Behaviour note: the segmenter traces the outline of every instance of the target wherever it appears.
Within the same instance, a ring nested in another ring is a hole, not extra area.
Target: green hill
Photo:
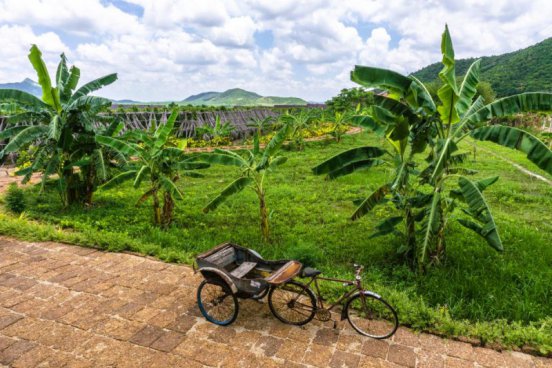
[[[481,57],[481,80],[490,82],[498,97],[524,92],[537,91],[552,91],[552,38],[547,39],[530,47],[509,53],[495,56]],[[412,74],[424,82],[430,82],[438,78],[438,74],[442,67],[442,63],[434,63]],[[457,75],[463,75],[476,58],[470,58],[468,59],[461,59],[456,61],[456,71]]]
[[[35,82],[30,79],[26,78],[22,82],[10,83],[0,84],[0,89],[14,89],[23,91],[29,93],[38,97],[42,97],[42,90],[40,86]]]
[[[214,106],[263,106],[286,105],[307,105],[306,101],[302,99],[294,97],[286,97],[262,96],[256,93],[237,88],[233,88],[223,92],[206,92],[191,96],[182,101],[181,104],[203,105]]]

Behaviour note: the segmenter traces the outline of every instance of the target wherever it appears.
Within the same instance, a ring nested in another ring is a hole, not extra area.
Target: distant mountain
[[[480,80],[489,82],[499,97],[525,92],[534,91],[552,91],[552,37],[529,47],[510,53],[494,56],[481,57],[481,73]],[[434,63],[412,74],[424,82],[430,82],[438,78],[438,74],[442,67],[442,63]],[[471,58],[467,59],[461,59],[456,61],[456,69],[457,75],[464,75],[471,64],[477,58]]]
[[[143,102],[127,99],[123,99],[121,100],[112,100],[113,103],[118,104],[124,105],[127,104],[131,105],[138,104],[143,104]]]
[[[23,91],[29,93],[38,97],[42,97],[42,90],[39,84],[35,82],[28,78],[26,78],[21,82],[0,84],[0,89],[14,89]]]
[[[263,106],[286,105],[306,105],[308,101],[294,97],[286,97],[262,96],[256,93],[237,88],[233,88],[223,92],[206,92],[191,96],[182,101],[181,104],[203,105],[216,106]]]

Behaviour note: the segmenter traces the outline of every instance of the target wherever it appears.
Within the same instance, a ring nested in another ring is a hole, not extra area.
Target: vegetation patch
[[[319,142],[306,143],[304,151],[281,153],[288,161],[268,176],[272,244],[262,243],[258,228],[258,198],[254,192],[245,191],[238,196],[230,197],[215,212],[204,214],[201,209],[239,174],[241,170],[215,165],[203,172],[205,178],[192,178],[185,184],[176,182],[185,200],[175,202],[174,221],[165,231],[152,224],[150,205],[135,206],[136,199],[142,195],[143,189],[134,189],[131,183],[116,188],[96,192],[94,205],[84,209],[76,204],[64,210],[54,190],[49,190],[38,196],[39,187],[25,189],[29,207],[22,218],[4,214],[0,223],[0,233],[30,240],[52,240],[98,247],[112,251],[129,250],[155,256],[167,261],[191,263],[194,255],[224,241],[232,241],[257,250],[266,258],[294,258],[320,269],[327,275],[351,277],[353,262],[366,265],[365,282],[397,307],[402,324],[451,336],[471,336],[485,343],[495,342],[509,346],[532,346],[544,354],[552,351],[550,288],[552,281],[552,215],[548,209],[552,207],[552,187],[540,181],[532,180],[506,163],[479,149],[476,161],[470,158],[469,166],[479,171],[475,178],[499,175],[502,183],[487,189],[486,196],[502,235],[504,253],[497,253],[481,239],[453,224],[447,230],[449,239],[446,262],[421,276],[409,268],[396,253],[400,241],[392,235],[369,239],[379,218],[365,217],[352,223],[349,218],[355,207],[353,201],[389,180],[393,174],[392,168],[385,166],[372,167],[370,177],[361,172],[322,183],[310,172],[310,168],[345,149],[380,143],[378,136],[363,134],[344,137],[341,143]],[[547,175],[518,152],[479,141],[478,146],[498,153],[542,175]],[[393,210],[384,206],[376,210],[381,217]],[[463,141],[462,149],[471,150],[473,141]]]

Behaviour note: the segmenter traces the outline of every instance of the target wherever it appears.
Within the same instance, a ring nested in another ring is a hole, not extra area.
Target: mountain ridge
[[[498,55],[461,59],[456,60],[456,75],[464,75],[471,64],[477,59],[481,59],[481,71],[480,80],[489,82],[499,98],[500,97],[526,92],[547,91],[552,91],[552,37],[528,47],[515,51]],[[431,82],[438,79],[438,74],[442,67],[441,62],[435,62],[411,74],[418,78],[423,82]]]

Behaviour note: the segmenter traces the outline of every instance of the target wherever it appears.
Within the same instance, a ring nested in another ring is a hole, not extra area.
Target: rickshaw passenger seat
[[[231,275],[237,278],[239,278],[243,277],[252,270],[256,267],[257,263],[255,262],[243,262],[242,264],[231,272]]]

